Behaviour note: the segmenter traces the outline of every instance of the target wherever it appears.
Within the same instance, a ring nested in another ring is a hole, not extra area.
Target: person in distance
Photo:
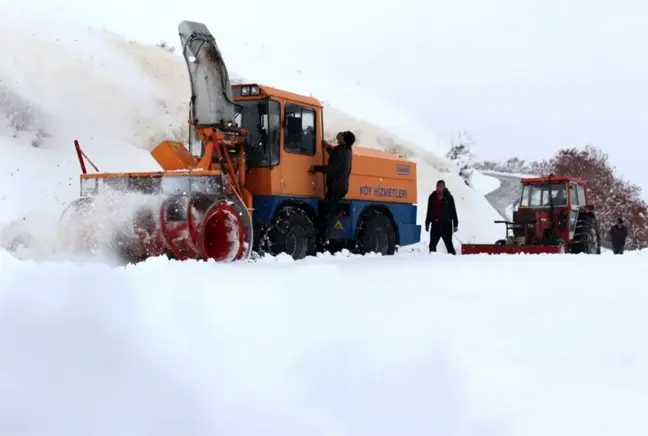
[[[615,255],[623,255],[626,241],[628,234],[628,230],[624,223],[623,219],[619,217],[616,224],[610,228],[610,239],[613,247],[613,251]]]

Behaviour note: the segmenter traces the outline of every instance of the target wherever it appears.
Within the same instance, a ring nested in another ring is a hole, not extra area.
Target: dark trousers
[[[453,245],[452,236],[452,227],[448,225],[443,225],[436,223],[431,226],[430,232],[430,236],[429,249],[430,253],[432,252],[436,252],[436,248],[440,240],[442,239],[445,245],[447,252],[452,255],[456,255],[455,249]]]
[[[618,246],[613,245],[613,253],[616,255],[623,255],[624,251],[624,247],[625,245],[620,246],[616,245]]]
[[[321,239],[327,239],[328,233],[329,222],[332,215],[337,205],[343,198],[346,194],[346,192],[341,195],[334,192],[330,193],[328,191],[323,201],[319,204],[318,225],[317,225]]]

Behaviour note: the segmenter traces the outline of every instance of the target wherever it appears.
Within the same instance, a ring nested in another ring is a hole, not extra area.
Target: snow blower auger
[[[191,259],[212,259],[218,262],[228,262],[249,257],[252,251],[253,231],[251,215],[252,197],[245,187],[246,169],[245,143],[247,131],[234,124],[235,110],[228,73],[213,36],[203,24],[184,21],[178,27],[191,84],[189,149],[179,142],[163,141],[151,153],[164,171],[141,173],[102,173],[90,162],[97,173],[86,172],[85,160],[89,160],[76,140],[75,145],[81,168],[81,196],[63,214],[60,224],[61,243],[73,251],[96,253],[106,249],[125,263],[142,261],[149,257],[163,255],[180,260]],[[190,150],[201,156],[199,161]]]
[[[599,225],[593,205],[588,202],[585,181],[575,177],[560,177],[551,175],[546,177],[530,178],[521,179],[522,192],[518,210],[513,212],[513,221],[494,221],[506,225],[506,238],[491,244],[462,244],[462,254],[561,254],[565,253],[578,254],[601,254]]]

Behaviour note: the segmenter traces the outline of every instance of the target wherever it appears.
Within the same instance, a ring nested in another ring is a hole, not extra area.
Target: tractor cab
[[[535,209],[540,208],[565,207],[568,209],[577,209],[586,205],[585,186],[584,181],[577,178],[567,177],[563,177],[555,178],[527,178],[521,180],[522,186],[522,190],[519,205],[520,208],[530,208]]]
[[[514,233],[519,238],[523,236],[528,239],[530,230],[531,238],[537,243],[554,245],[567,243],[572,240],[579,208],[586,203],[584,181],[574,177],[550,177],[526,178],[521,180],[522,190],[518,210],[513,213]],[[579,200],[579,191],[582,196]]]

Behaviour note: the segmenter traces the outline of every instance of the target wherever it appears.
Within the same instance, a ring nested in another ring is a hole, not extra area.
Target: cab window
[[[566,204],[565,194],[566,184],[550,184],[536,184],[524,185],[520,205],[522,207],[544,207],[548,206],[552,203],[557,206]]]
[[[311,108],[288,102],[285,106],[284,120],[285,126],[284,143],[284,147],[287,152],[312,156],[316,151],[315,120],[315,111]]]
[[[569,197],[571,204],[576,206],[580,204],[579,201],[577,193],[577,185],[574,183],[569,183]]]
[[[582,185],[576,185],[577,193],[577,195],[579,203],[578,204],[582,206],[586,205],[585,190],[584,186]]]
[[[246,142],[246,152],[249,167],[253,168],[262,167],[271,167],[279,163],[280,113],[281,115],[280,104],[278,101],[270,100],[262,100],[258,101],[241,101],[237,102],[237,111],[235,121],[238,125],[248,130],[248,136]]]

